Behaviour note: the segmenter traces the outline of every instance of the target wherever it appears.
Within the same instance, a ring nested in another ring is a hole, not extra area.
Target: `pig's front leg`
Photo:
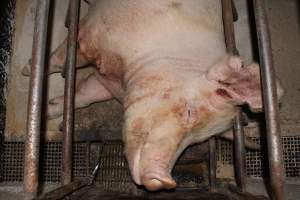
[[[48,65],[49,66],[47,70],[48,74],[56,73],[59,72],[63,71],[65,64],[66,57],[67,43],[67,39],[65,39],[57,48],[51,55],[50,58]],[[77,50],[77,54],[76,67],[80,67],[89,64],[88,60],[83,56],[79,48],[78,47]],[[29,59],[28,64],[25,65],[22,70],[22,74],[25,76],[30,76],[31,72],[31,59]],[[78,46],[79,47],[79,43]]]
[[[112,98],[113,97],[109,91],[99,82],[96,76],[95,72],[84,79],[80,81],[80,82],[77,86],[76,92],[75,95],[75,109],[80,108],[86,107],[93,103],[108,100]],[[48,119],[53,119],[61,116],[63,113],[64,96],[60,96],[50,100],[48,106],[48,110],[47,115]]]

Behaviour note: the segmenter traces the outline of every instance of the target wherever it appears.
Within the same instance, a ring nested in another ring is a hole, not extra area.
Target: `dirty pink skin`
[[[123,135],[125,146],[125,152],[134,181],[152,191],[174,188],[176,184],[170,173],[177,158],[186,147],[192,144],[206,140],[212,136],[228,130],[232,127],[232,121],[239,110],[238,105],[248,104],[253,111],[258,111],[262,109],[259,68],[257,64],[244,65],[240,58],[227,55],[225,50],[222,24],[220,0],[149,0],[145,1],[127,0],[98,0],[90,2],[91,6],[88,14],[80,23],[80,27],[78,39],[77,66],[93,65],[96,69],[94,73],[80,82],[77,88],[75,100],[77,108],[88,106],[92,103],[117,98],[124,106],[124,120]],[[64,65],[66,41],[53,54],[49,62],[50,73],[61,71]],[[56,118],[62,114],[63,97],[56,97],[48,103],[48,118]],[[23,69],[23,74],[29,74],[28,66]],[[279,89],[280,96],[283,90]]]

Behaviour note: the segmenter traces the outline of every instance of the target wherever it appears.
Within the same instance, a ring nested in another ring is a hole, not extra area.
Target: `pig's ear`
[[[248,104],[252,112],[258,112],[262,111],[262,107],[261,86],[259,65],[255,63],[251,64],[247,66],[244,66],[242,61],[239,57],[233,56],[228,56],[217,64],[212,67],[207,73],[207,77],[209,80],[217,82],[219,89],[216,90],[216,95],[220,96],[224,98],[224,100],[228,101],[236,105]]]

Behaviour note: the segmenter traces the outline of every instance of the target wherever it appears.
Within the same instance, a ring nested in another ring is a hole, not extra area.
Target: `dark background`
[[[16,0],[1,0],[0,3],[0,156],[3,152],[4,142],[5,116],[6,110],[6,97],[5,92],[6,94],[7,72],[7,68],[9,64],[10,60],[11,51],[12,37],[14,29],[14,25],[13,21],[15,8],[15,4]],[[3,167],[3,162],[4,161],[0,160],[0,180],[2,179]]]

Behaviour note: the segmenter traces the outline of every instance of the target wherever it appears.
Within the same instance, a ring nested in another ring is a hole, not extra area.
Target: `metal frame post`
[[[236,182],[239,187],[241,191],[245,191],[246,187],[246,172],[245,153],[244,134],[243,127],[243,123],[241,115],[241,111],[239,111],[234,121],[234,144],[235,166]],[[233,14],[234,6],[232,0],[222,0],[222,10],[224,29],[225,41],[228,53],[235,55],[240,55],[236,47],[234,28],[234,18]]]
[[[65,88],[64,100],[63,129],[63,150],[62,154],[63,158],[63,164],[62,181],[64,185],[71,183],[72,179],[72,147],[74,127],[74,105],[75,99],[74,101],[75,85],[75,76],[76,54],[77,44],[78,26],[79,16],[80,0],[69,0],[69,31],[67,45],[66,71]]]
[[[241,111],[240,111],[234,121],[234,146],[235,166],[235,170],[236,182],[241,191],[245,191],[246,189],[246,162],[245,158],[246,154],[245,147],[244,133],[243,126],[242,114]]]
[[[24,184],[25,199],[32,199],[37,196],[39,183],[39,159],[40,145],[41,123],[42,98],[43,92],[44,70],[47,35],[48,18],[49,16],[50,0],[38,0],[36,8],[35,24],[33,40],[31,73],[29,95],[28,109],[27,120],[27,132],[25,144]]]
[[[234,23],[233,10],[234,6],[232,5],[233,1],[231,0],[222,0],[222,14],[224,30],[225,41],[227,50],[227,52],[233,55],[239,55],[238,51],[236,47],[235,37],[234,28]]]
[[[269,160],[270,176],[272,192],[271,195],[273,199],[280,200],[284,200],[284,174],[283,155],[281,139],[280,134],[280,127],[278,117],[278,105],[276,85],[275,72],[273,65],[272,48],[271,49],[270,35],[267,16],[265,6],[265,2],[262,0],[254,0],[254,10],[259,51],[261,68],[261,73],[263,93],[263,100],[266,120],[267,138],[268,156]]]
[[[209,188],[210,192],[212,192],[216,191],[216,158],[216,141],[215,137],[211,137],[209,141]]]

